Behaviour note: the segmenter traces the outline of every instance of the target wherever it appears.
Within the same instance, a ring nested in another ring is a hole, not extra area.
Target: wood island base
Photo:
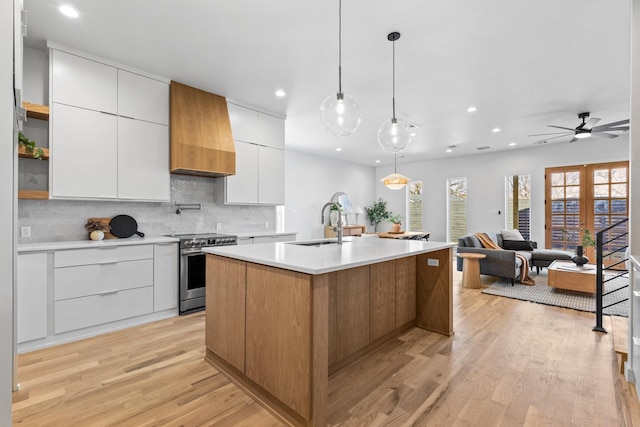
[[[448,248],[421,254],[316,275],[297,272],[211,254],[207,255],[206,360],[227,376],[245,392],[287,424],[298,426],[325,426],[327,422],[329,375],[337,371],[410,328],[416,326],[446,335],[452,335],[452,250]]]

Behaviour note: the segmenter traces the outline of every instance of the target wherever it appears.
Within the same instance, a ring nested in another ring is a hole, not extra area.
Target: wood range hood
[[[170,121],[171,153],[170,169],[171,173],[215,177],[235,175],[236,171],[236,154],[227,107],[226,98],[176,82],[172,81],[170,87]]]

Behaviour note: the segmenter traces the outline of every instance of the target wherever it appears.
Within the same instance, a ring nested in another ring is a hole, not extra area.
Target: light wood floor
[[[619,374],[610,334],[601,335],[590,331],[595,322],[592,314],[481,294],[481,290],[460,288],[461,277],[454,274],[454,308],[455,336],[447,337],[417,329],[411,330],[374,353],[330,377],[330,424],[345,426],[402,425],[411,426],[525,426],[542,425],[571,426],[640,426],[640,404],[632,386]],[[204,361],[204,315],[197,314],[163,321],[18,356],[21,391],[14,394],[13,412],[14,426],[267,426],[280,425],[272,416],[246,396]]]

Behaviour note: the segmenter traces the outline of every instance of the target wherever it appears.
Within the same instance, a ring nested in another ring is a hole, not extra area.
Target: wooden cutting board
[[[104,225],[103,229],[102,230],[104,233],[104,238],[107,239],[116,239],[117,237],[112,234],[112,233],[108,231],[109,229],[109,224],[111,220],[111,218],[89,218],[88,221],[97,222],[99,222]]]

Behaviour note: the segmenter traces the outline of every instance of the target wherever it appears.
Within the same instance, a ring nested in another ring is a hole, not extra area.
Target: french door
[[[594,239],[596,233],[627,217],[629,205],[629,174],[628,161],[552,168],[545,169],[545,244],[547,248],[574,250],[580,243],[585,230],[589,230]],[[604,237],[604,242],[627,231],[628,225],[624,223],[608,232]],[[627,237],[605,245],[604,252],[607,253],[627,245]],[[605,260],[607,264],[623,259],[624,253],[616,253]],[[594,248],[588,248],[585,255],[593,262],[595,258]]]

